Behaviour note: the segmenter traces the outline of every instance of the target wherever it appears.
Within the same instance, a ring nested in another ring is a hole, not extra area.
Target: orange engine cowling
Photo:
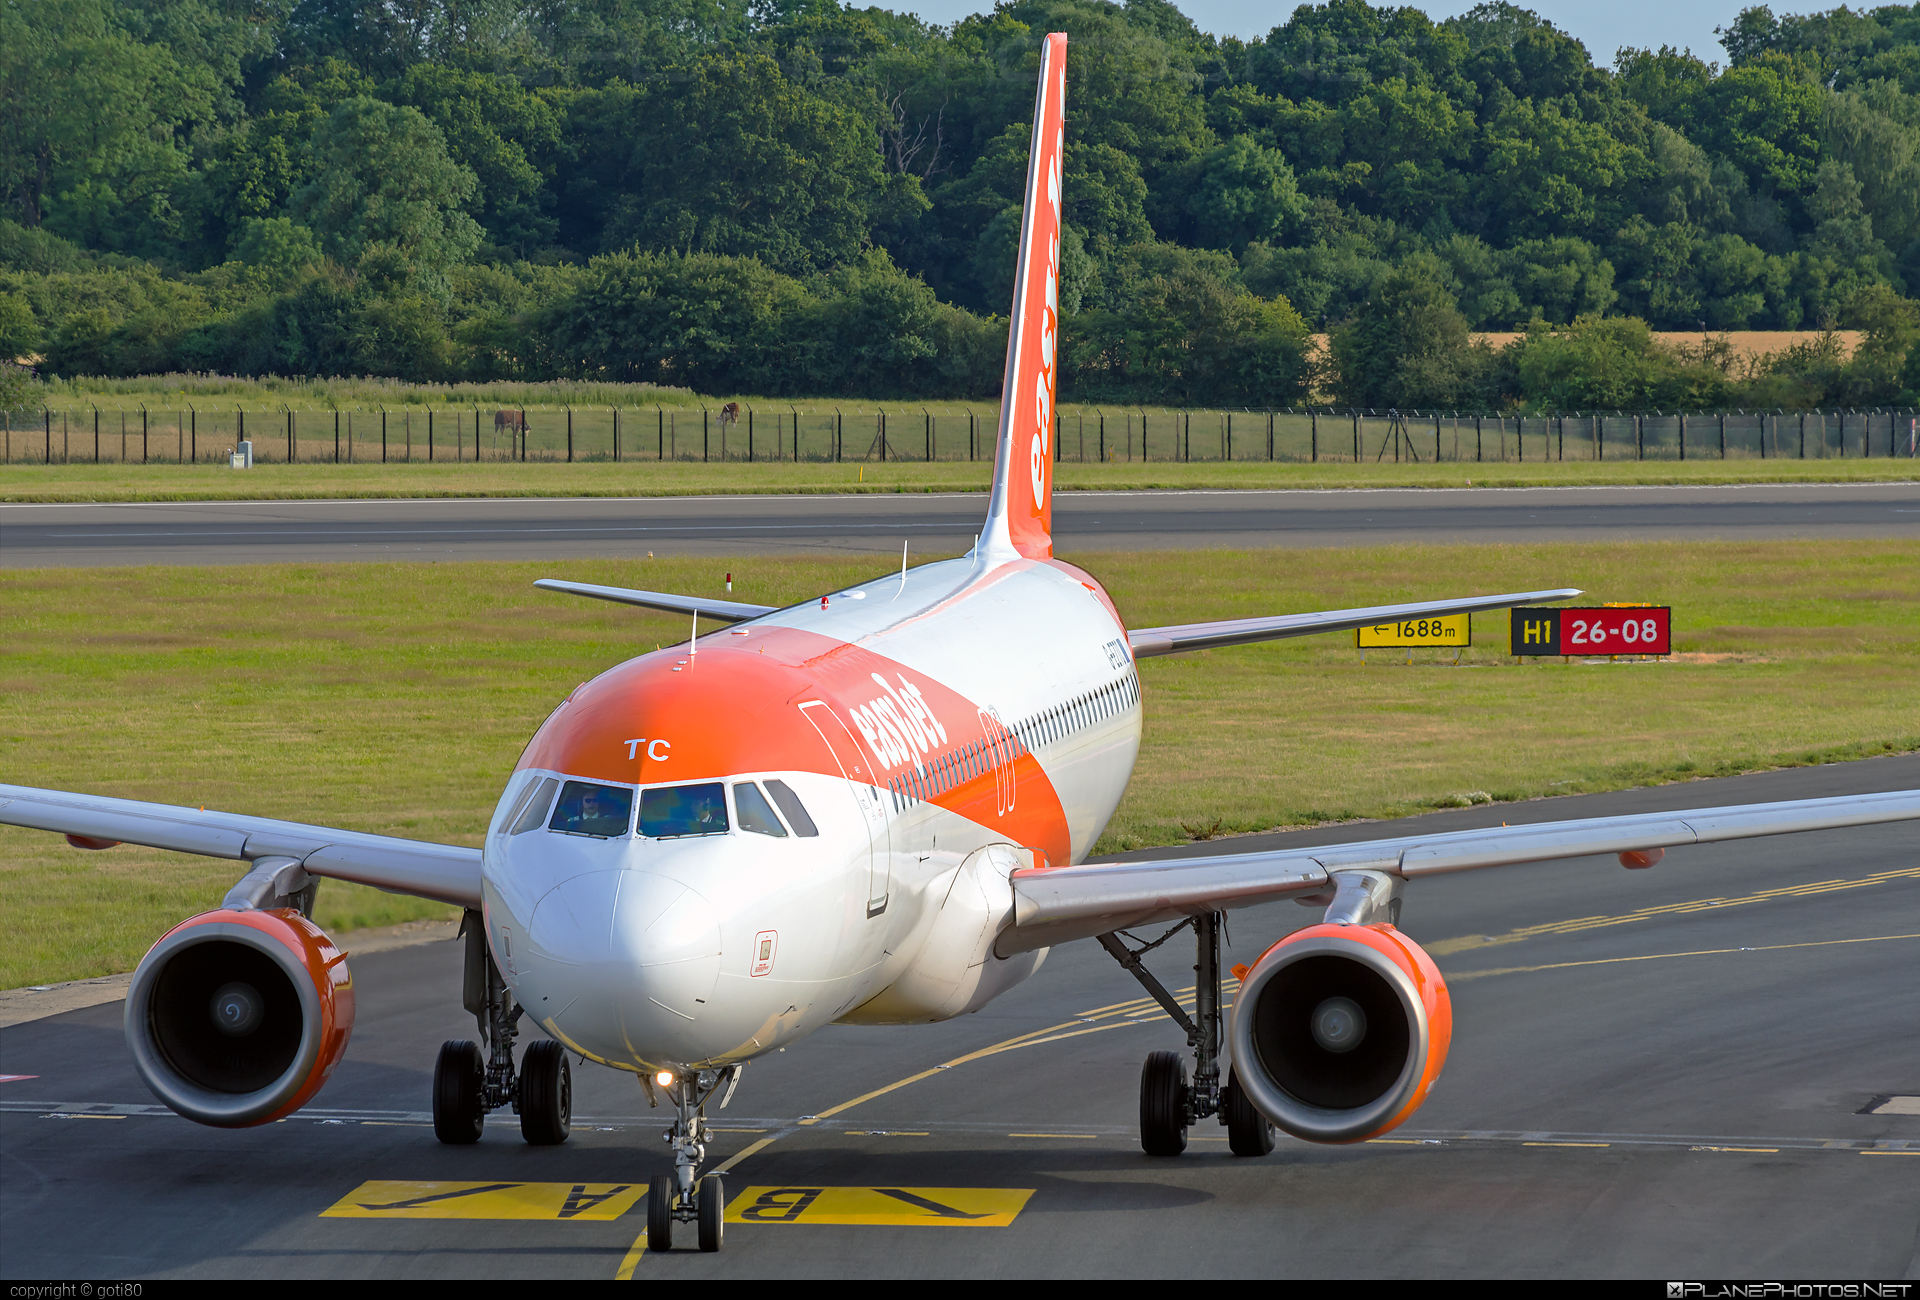
[[[222,910],[191,917],[162,937],[141,961],[132,979],[126,1003],[125,1031],[140,1075],[161,1101],[183,1116],[212,1126],[239,1127],[269,1123],[305,1105],[321,1088],[342,1056],[354,1022],[355,994],[344,955],[320,929],[294,909]]]
[[[1321,924],[1298,931],[1270,947],[1246,973],[1234,1004],[1230,1034],[1235,1076],[1251,1103],[1271,1121],[1297,1138],[1328,1143],[1358,1142],[1398,1127],[1425,1099],[1445,1062],[1451,1036],[1451,1002],[1440,972],[1422,948],[1388,924],[1356,925]]]

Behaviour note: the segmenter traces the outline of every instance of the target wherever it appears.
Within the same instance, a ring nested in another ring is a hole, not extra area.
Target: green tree
[[[41,345],[42,333],[30,303],[24,296],[14,293],[0,292],[0,362],[12,362],[36,353]]]
[[[322,260],[319,244],[312,232],[285,217],[255,218],[248,219],[236,243],[235,257],[258,275],[261,283],[275,290],[282,289]]]
[[[1417,405],[1416,398],[1425,397],[1432,406],[1437,389],[1455,385],[1445,375],[1465,370],[1470,346],[1468,323],[1432,265],[1416,262],[1390,270],[1356,313],[1330,333],[1329,347],[1334,373],[1332,388],[1342,404],[1370,408]]]
[[[381,244],[397,250],[427,276],[434,279],[478,248],[483,231],[464,209],[478,184],[472,171],[449,158],[442,133],[417,110],[360,96],[338,105],[315,133],[311,147],[314,158],[312,179],[291,197],[291,217],[317,234],[325,251],[341,263],[355,263],[370,245]]]
[[[1262,147],[1249,135],[1240,135],[1200,155],[1182,168],[1170,188],[1178,201],[1164,201],[1163,234],[1193,246],[1241,253],[1254,241],[1275,241],[1304,215],[1304,204],[1291,169],[1278,150]]]
[[[644,123],[637,124],[636,158],[644,180],[611,219],[603,239],[606,245],[757,256],[773,267],[794,273],[822,269],[857,256],[874,216],[893,203],[915,210],[926,206],[916,177],[883,173],[873,120],[789,80],[769,56],[751,55],[706,58],[650,95]]]
[[[50,219],[62,232],[124,248],[177,235],[175,190],[189,163],[177,134],[212,111],[204,80],[186,75],[168,48],[135,41],[120,24],[115,9],[103,0],[16,0],[0,8],[0,194],[23,225],[32,228]]]
[[[1089,296],[1092,306],[1063,322],[1062,394],[1080,400],[1103,398],[1129,401],[1268,406],[1289,404],[1304,395],[1307,381],[1308,328],[1285,300],[1256,297],[1241,284],[1233,260],[1225,254],[1191,250],[1167,243],[1129,246],[1105,268]]]
[[[533,323],[560,373],[572,377],[596,377],[689,386],[699,390],[780,392],[793,369],[784,347],[794,337],[789,325],[807,304],[805,286],[752,258],[631,252],[596,257],[575,291],[535,316]]]
[[[1687,361],[1659,345],[1643,321],[1631,318],[1583,317],[1566,328],[1535,327],[1523,342],[1513,345],[1520,388],[1530,408],[1542,412],[1571,412],[1615,409],[1633,411],[1713,408],[1724,403],[1730,392],[1725,376],[1711,365]]]
[[[471,201],[492,242],[523,255],[552,245],[558,223],[546,210],[553,196],[547,188],[557,171],[561,154],[560,117],[551,103],[517,83],[475,71],[424,63],[412,66],[391,90],[389,99],[418,108],[444,133],[450,157],[476,174],[477,186]]]
[[[1757,191],[1797,196],[1810,188],[1820,157],[1819,141],[1824,94],[1821,88],[1796,78],[1790,66],[1738,66],[1721,75],[1693,101],[1691,119],[1680,123],[1688,136],[1737,165]]]

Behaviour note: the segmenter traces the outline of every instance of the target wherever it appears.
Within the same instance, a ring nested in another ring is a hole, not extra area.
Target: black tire
[[[648,1250],[657,1254],[672,1251],[674,1201],[676,1194],[676,1179],[670,1175],[657,1175],[652,1178],[647,1199],[647,1228]]]
[[[1222,1099],[1230,1150],[1234,1156],[1258,1157],[1272,1153],[1275,1141],[1273,1125],[1254,1107],[1238,1084],[1236,1074],[1230,1070],[1227,1085]]]
[[[698,1235],[700,1251],[711,1253],[719,1251],[723,1245],[725,1198],[722,1175],[712,1174],[701,1180],[697,1193]]]
[[[571,1104],[571,1077],[565,1049],[556,1041],[545,1039],[532,1044],[525,1054],[519,1072],[521,1130],[525,1141],[535,1145],[557,1145],[566,1141],[570,1132]]]
[[[456,1145],[474,1144],[481,1136],[486,1115],[484,1065],[478,1045],[470,1040],[448,1040],[441,1048],[435,1067],[432,1107],[435,1135],[442,1143]]]
[[[1140,1101],[1140,1133],[1143,1150],[1150,1156],[1169,1157],[1181,1155],[1187,1146],[1186,1106],[1188,1087],[1184,1062],[1179,1054],[1169,1051],[1155,1051],[1148,1056],[1142,1071]]]

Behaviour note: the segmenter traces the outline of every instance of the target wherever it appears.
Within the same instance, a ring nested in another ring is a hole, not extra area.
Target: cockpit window
[[[548,827],[553,831],[606,838],[626,836],[631,822],[633,792],[631,788],[568,780],[562,790]]]
[[[523,796],[519,815],[513,822],[509,833],[515,835],[538,828],[545,822],[547,811],[559,782],[553,778],[546,778],[538,783],[537,788],[531,788],[531,797]]]
[[[750,782],[738,782],[733,787],[737,815],[741,829],[760,834],[785,838],[787,833],[765,797],[757,786]]]
[[[765,782],[766,789],[785,815],[787,822],[799,837],[817,837],[819,831],[795,792],[783,781],[771,778]]]
[[[640,809],[640,835],[657,838],[724,833],[729,829],[723,783],[713,782],[691,785],[650,788],[642,791]]]

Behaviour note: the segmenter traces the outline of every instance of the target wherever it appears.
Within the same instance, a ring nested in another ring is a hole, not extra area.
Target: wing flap
[[[995,946],[1003,956],[1112,930],[1259,903],[1323,889],[1335,872],[1367,869],[1384,871],[1410,879],[1444,872],[1864,825],[1920,818],[1920,790],[1578,820],[1360,841],[1287,851],[1017,870],[1012,873],[1014,923]]]
[[[1431,616],[1488,610],[1571,598],[1582,594],[1579,588],[1495,595],[1208,622],[1131,630],[1128,637],[1136,658],[1140,658],[1358,628]]]
[[[0,823],[247,862],[270,855],[297,858],[311,875],[347,880],[469,908],[480,907],[480,850],[201,809],[0,784]]]
[[[675,613],[689,614],[698,613],[719,622],[741,622],[775,612],[779,607],[666,593],[540,578],[533,583],[537,588]]]

